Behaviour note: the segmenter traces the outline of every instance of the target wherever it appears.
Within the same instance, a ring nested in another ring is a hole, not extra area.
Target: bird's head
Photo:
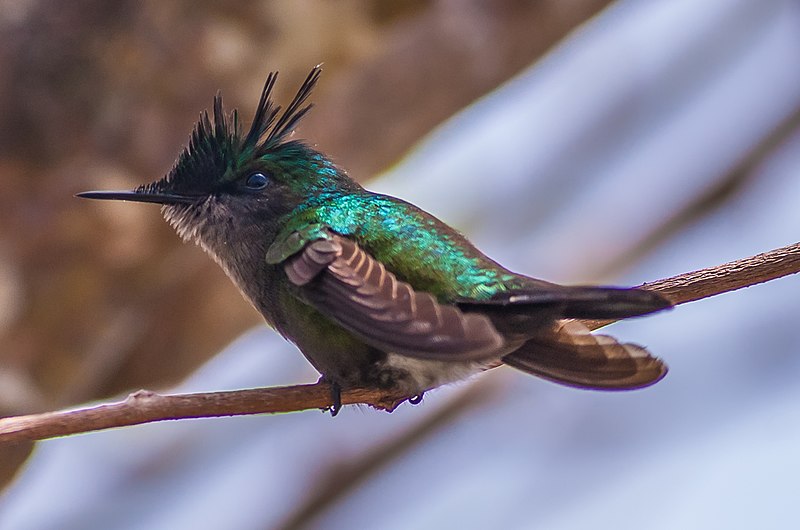
[[[206,111],[201,116],[186,147],[171,170],[164,178],[128,191],[95,191],[79,193],[79,197],[156,203],[161,204],[164,215],[184,239],[193,239],[215,254],[216,247],[231,241],[247,239],[247,233],[260,231],[260,238],[266,237],[262,230],[278,223],[280,218],[311,199],[332,191],[359,187],[322,154],[300,141],[289,139],[291,132],[312,106],[306,102],[319,77],[321,68],[314,67],[284,111],[271,99],[278,72],[269,73],[250,130],[243,135],[236,109],[226,115],[219,93],[214,99],[213,120]]]

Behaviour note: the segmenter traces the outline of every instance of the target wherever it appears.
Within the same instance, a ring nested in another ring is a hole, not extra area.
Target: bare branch
[[[143,390],[130,394],[124,401],[79,409],[5,418],[0,418],[0,443],[24,440],[38,440],[117,427],[160,421],[193,418],[293,412],[311,409],[323,409],[331,406],[330,389],[326,383],[317,384],[176,395],[163,395]],[[646,284],[645,288],[662,293],[678,305],[739,289],[800,272],[800,242],[752,257]],[[392,411],[409,396],[373,389],[352,389],[342,393],[342,404],[366,404],[382,410]],[[589,325],[595,329],[612,321],[590,321]]]
[[[140,390],[131,394],[123,401],[78,409],[4,418],[0,419],[0,443],[24,440],[38,440],[117,427],[134,425],[159,421],[180,419],[294,412],[309,409],[325,409],[331,406],[330,387],[324,383],[315,384],[215,392],[169,395],[164,395],[145,390]],[[407,396],[374,389],[352,389],[342,392],[342,404],[366,404],[378,409],[393,411]]]

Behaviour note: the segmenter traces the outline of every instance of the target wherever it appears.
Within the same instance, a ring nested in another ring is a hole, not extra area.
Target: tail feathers
[[[566,305],[562,314],[563,318],[586,319],[619,319],[643,315],[662,310],[672,307],[672,303],[661,295],[655,292],[642,289],[630,289],[606,287],[567,287]]]
[[[619,319],[643,315],[672,307],[672,303],[660,294],[645,289],[589,286],[563,286],[554,284],[525,291],[515,291],[503,293],[492,299],[481,303],[489,305],[498,305],[517,308],[528,306],[560,306],[561,318],[588,319]]]
[[[640,388],[655,384],[667,374],[667,367],[661,360],[653,356],[643,347],[633,344],[623,344],[608,335],[593,335],[585,325],[573,320],[557,321],[552,331],[533,337],[517,350],[503,357],[503,362],[518,369],[560,384],[587,389],[612,390],[623,390]]]

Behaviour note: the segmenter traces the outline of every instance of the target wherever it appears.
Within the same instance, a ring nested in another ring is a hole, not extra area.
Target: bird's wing
[[[627,343],[620,343],[609,335],[592,334],[583,323],[573,320],[562,320],[554,323],[550,329],[543,330],[536,336],[530,339],[517,350],[502,358],[504,363],[524,371],[565,385],[588,389],[623,390],[645,387],[657,382],[667,374],[667,367],[661,360],[651,355],[643,346]]]
[[[379,261],[371,256],[354,241],[331,232],[317,232],[317,238],[305,242],[301,249],[281,262],[289,281],[297,287],[301,297],[325,315],[369,344],[383,351],[398,353],[412,357],[439,360],[478,360],[497,356],[505,341],[487,317],[479,314],[462,312],[458,307],[439,303],[431,294],[414,290],[408,283],[401,281]]]

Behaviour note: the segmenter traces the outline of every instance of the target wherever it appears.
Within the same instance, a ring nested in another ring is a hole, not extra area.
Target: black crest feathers
[[[264,152],[280,144],[308,111],[312,108],[311,104],[303,106],[316,84],[321,73],[321,66],[319,65],[312,69],[289,105],[276,121],[282,107],[275,105],[272,99],[272,92],[277,76],[277,72],[270,73],[263,89],[251,127],[242,145],[246,148],[254,148],[259,152]]]
[[[184,150],[170,173],[160,181],[153,183],[150,187],[178,189],[184,188],[199,191],[213,188],[240,166],[281,146],[300,120],[312,108],[311,104],[304,105],[321,75],[321,65],[312,69],[284,112],[273,100],[273,91],[279,73],[273,71],[268,75],[249,131],[243,138],[237,110],[233,110],[229,115],[225,115],[221,93],[215,95],[213,105],[213,122],[207,110],[203,112],[191,135],[188,146]]]

